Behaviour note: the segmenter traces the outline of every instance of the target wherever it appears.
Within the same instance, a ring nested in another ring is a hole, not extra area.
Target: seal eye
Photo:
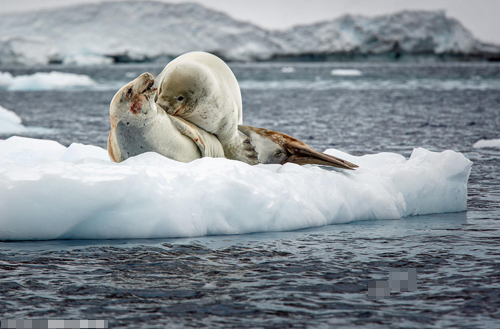
[[[177,100],[179,101],[183,101],[184,99],[184,97],[183,96],[179,96]]]

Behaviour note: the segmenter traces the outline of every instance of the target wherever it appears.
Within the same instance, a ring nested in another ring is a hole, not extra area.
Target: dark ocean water
[[[336,148],[357,155],[382,152],[395,152],[408,156],[414,147],[422,147],[435,151],[450,149],[461,152],[474,163],[469,182],[468,212],[423,216],[397,220],[381,220],[329,226],[298,231],[179,239],[105,241],[63,241],[0,243],[0,318],[35,319],[108,319],[110,327],[145,328],[183,327],[332,327],[337,325],[373,328],[439,328],[443,327],[500,328],[500,149],[478,149],[471,147],[477,140],[500,138],[500,65],[483,63],[469,64],[366,64],[362,63],[262,64],[235,64],[231,66],[242,86],[245,124],[264,127],[290,134],[317,149]],[[0,92],[0,105],[21,115],[24,125],[51,128],[53,132],[31,136],[56,140],[65,145],[77,142],[105,147],[109,128],[109,102],[118,88],[143,72],[159,73],[161,66],[122,65],[97,68],[44,67],[40,68],[1,67],[15,75],[54,70],[89,75],[99,83],[98,87],[88,90]],[[389,279],[389,268],[417,268],[417,290],[412,292],[392,292],[389,298],[372,300],[367,297],[368,281]],[[330,71],[343,68],[362,71],[362,76],[332,76]],[[283,73],[282,67],[295,67],[293,72]]]

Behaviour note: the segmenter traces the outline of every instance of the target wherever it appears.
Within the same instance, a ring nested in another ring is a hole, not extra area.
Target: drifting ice
[[[26,126],[22,125],[22,121],[20,117],[15,113],[4,108],[4,107],[0,106],[0,134],[7,134],[20,133],[26,131]]]
[[[88,87],[92,87],[96,85],[96,82],[87,75],[82,75],[76,74],[53,71],[49,73],[40,72],[32,75],[27,75],[13,76],[8,72],[0,72],[0,88],[6,89],[11,91],[32,90],[43,90],[66,89]]]
[[[476,148],[500,148],[500,139],[498,139],[486,140],[482,139],[473,144],[473,147]]]
[[[331,71],[331,75],[336,76],[361,76],[362,74],[362,72],[358,70],[354,69],[335,69]]]
[[[180,237],[290,230],[369,219],[397,219],[413,215],[466,211],[467,185],[471,164],[462,154],[451,151],[436,153],[417,147],[408,161],[401,155],[386,153],[357,157],[332,149],[328,153],[358,164],[360,168],[355,171],[336,171],[314,166],[300,166],[293,164],[251,166],[241,162],[219,158],[205,158],[182,164],[153,153],[146,153],[117,164],[110,161],[105,150],[95,146],[73,144],[68,148],[52,141],[13,137],[0,142],[0,240],[81,239],[102,239]]]

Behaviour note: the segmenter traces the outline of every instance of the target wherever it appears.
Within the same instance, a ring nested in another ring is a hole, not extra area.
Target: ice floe
[[[0,134],[7,134],[20,133],[25,131],[26,127],[22,123],[21,118],[15,113],[1,106],[0,107]]]
[[[500,139],[496,139],[486,140],[482,139],[473,144],[474,149],[475,148],[500,148]]]
[[[54,141],[12,137],[0,143],[0,240],[81,239],[103,239],[180,237],[292,230],[323,225],[373,219],[393,219],[422,214],[465,211],[467,204],[467,183],[472,163],[461,154],[453,151],[431,152],[421,148],[414,149],[409,161],[399,154],[383,153],[358,157],[331,149],[326,152],[344,158],[361,166],[357,171],[337,171],[315,166],[300,166],[293,164],[251,166],[241,162],[219,158],[204,158],[188,163],[180,163],[153,153],[146,153],[117,164],[109,160],[106,150],[92,145],[72,144],[68,149]]]
[[[86,75],[53,71],[48,73],[44,72],[40,72],[30,75],[24,75],[14,76],[8,72],[0,72],[0,88],[12,91],[45,90],[64,89],[74,89],[96,87],[97,83],[93,79]]]
[[[354,69],[335,69],[331,71],[331,75],[336,76],[361,76],[362,74],[362,72],[358,70]]]
[[[113,59],[108,57],[95,55],[88,55],[80,54],[78,55],[70,55],[65,57],[62,64],[67,65],[86,66],[105,65],[109,65],[114,63]]]
[[[282,67],[281,70],[282,73],[293,73],[295,72],[295,68],[293,67]]]

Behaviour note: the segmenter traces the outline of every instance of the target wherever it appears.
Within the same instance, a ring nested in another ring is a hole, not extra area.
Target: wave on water
[[[405,80],[391,79],[372,79],[368,78],[360,79],[358,75],[351,74],[352,79],[336,79],[334,78],[326,79],[318,77],[314,80],[300,80],[296,79],[284,80],[270,80],[266,81],[258,80],[246,80],[240,81],[240,88],[252,90],[286,90],[291,89],[314,90],[414,90],[418,89],[433,90],[496,90],[500,89],[500,80],[474,79],[463,80],[465,79],[448,80],[440,79],[411,79]]]
[[[250,166],[242,162],[219,158],[202,158],[189,163],[181,163],[153,153],[145,153],[118,164],[110,161],[106,150],[92,145],[72,144],[68,149],[55,141],[13,137],[0,142],[0,240],[91,239],[186,237],[276,231],[286,231],[332,224],[374,219],[395,219],[416,215],[464,211],[467,205],[467,183],[472,163],[461,154],[450,150],[438,153],[416,147],[409,160],[398,154],[384,153],[357,157],[332,149],[325,151],[361,166],[355,171],[339,171],[311,165],[299,166],[294,164]]]
[[[449,79],[427,78],[398,79],[397,77],[383,79],[368,75],[364,75],[361,71],[352,69],[333,69],[328,76],[317,76],[311,79],[286,79],[263,80],[243,79],[239,80],[240,89],[259,90],[285,90],[292,89],[315,90],[412,90],[420,89],[431,90],[500,90],[500,79],[485,79],[478,77],[472,77],[468,79]],[[54,71],[50,72],[39,72],[34,74],[13,76],[10,72],[0,72],[0,90],[17,91],[79,90],[117,90],[139,75],[139,73],[127,74],[123,77],[112,80],[101,80],[97,82],[88,75]],[[284,77],[292,76],[296,69],[290,65],[280,69]]]

